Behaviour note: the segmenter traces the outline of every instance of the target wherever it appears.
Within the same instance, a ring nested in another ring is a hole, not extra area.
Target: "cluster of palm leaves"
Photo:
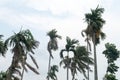
[[[85,32],[89,38],[91,38],[95,45],[96,44],[100,43],[100,35],[102,39],[105,39],[105,33],[103,33],[101,29],[102,29],[103,25],[105,24],[105,20],[103,19],[102,18],[102,13],[104,12],[104,8],[99,8],[99,5],[95,10],[91,9],[91,13],[89,13],[85,14],[85,21],[87,22],[88,26],[86,30],[85,31]],[[95,36],[95,40],[94,38]]]

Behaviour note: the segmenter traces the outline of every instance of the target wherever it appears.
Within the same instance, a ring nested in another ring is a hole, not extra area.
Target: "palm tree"
[[[73,78],[71,79],[73,80],[75,79],[75,73],[76,75],[78,70],[81,74],[82,72],[84,76],[86,78],[88,78],[86,75],[86,68],[88,70],[89,69],[90,71],[90,67],[88,65],[88,61],[89,63],[89,64],[93,65],[93,59],[90,57],[88,57],[89,53],[88,53],[86,48],[84,47],[86,46],[77,46],[75,50],[76,51],[76,55],[72,58],[71,63],[71,67],[70,65],[71,69],[70,67]]]
[[[48,79],[49,77],[53,80],[58,80],[57,77],[56,72],[58,72],[58,66],[56,65],[55,65],[51,66],[51,67],[47,77]]]
[[[50,39],[48,43],[47,49],[50,55],[49,58],[48,72],[49,74],[50,68],[51,64],[50,66],[51,62],[51,58],[53,58],[52,51],[52,50],[56,51],[58,48],[57,38],[61,39],[61,36],[57,34],[57,33],[56,29],[52,29],[54,30],[49,31],[47,34],[48,37],[49,35]],[[49,76],[48,79],[49,80]]]
[[[2,39],[3,35],[0,35],[0,55],[4,56],[5,54],[7,49],[6,48],[4,45],[4,43]]]
[[[18,76],[22,77],[21,78],[21,79],[22,80],[23,76],[24,70],[27,71],[28,71],[26,67],[26,66],[31,70],[37,74],[39,74],[39,72],[29,64],[25,61],[27,61],[27,55],[29,55],[33,62],[36,66],[38,68],[39,68],[36,62],[36,61],[32,55],[35,54],[33,50],[37,48],[39,44],[39,42],[35,40],[31,32],[29,31],[31,30],[21,30],[20,32],[16,33],[14,33],[14,35],[10,37],[5,41],[5,45],[6,47],[10,46],[13,47],[11,51],[12,51],[13,55],[13,57],[12,62],[10,66],[6,72],[7,76],[7,79],[5,80],[12,80],[12,79],[16,80],[20,80],[17,76],[13,75],[15,74],[19,74]],[[20,69],[23,68],[23,72],[21,73]]]
[[[75,46],[79,41],[75,39],[70,39],[68,36],[66,39],[67,44],[65,45],[65,49],[62,49],[60,53],[60,57],[64,60],[61,62],[60,61],[60,65],[63,61],[65,65],[65,68],[67,68],[67,80],[69,80],[69,73],[70,61],[71,59],[69,57],[69,53],[70,51],[74,53],[75,56]],[[67,56],[64,57],[63,54],[63,52],[67,52]]]
[[[104,8],[99,8],[99,6],[97,6],[97,8],[95,10],[91,9],[91,13],[89,13],[85,14],[85,21],[87,22],[88,26],[84,31],[88,36],[91,40],[92,39],[93,44],[94,48],[94,64],[95,62],[94,67],[94,80],[98,80],[97,64],[96,50],[96,46],[99,42],[100,44],[100,38],[103,39],[105,39],[105,33],[102,32],[102,28],[105,23],[105,21],[102,17],[102,13],[104,12]]]

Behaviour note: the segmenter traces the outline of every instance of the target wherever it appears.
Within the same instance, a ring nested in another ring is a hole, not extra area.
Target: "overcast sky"
[[[26,74],[26,72],[24,76],[24,80],[46,80],[47,71],[48,67],[48,58],[49,54],[46,49],[49,38],[46,35],[47,32],[54,28],[59,32],[57,33],[63,37],[63,39],[62,40],[58,40],[59,48],[59,50],[53,54],[55,58],[52,63],[53,64],[59,64],[60,59],[59,58],[59,54],[60,50],[64,48],[66,35],[67,36],[77,39],[79,40],[81,45],[87,45],[84,41],[84,39],[81,35],[81,31],[86,28],[86,24],[83,19],[84,19],[84,15],[85,13],[89,13],[91,8],[95,9],[99,3],[99,6],[105,8],[105,13],[104,11],[103,17],[106,21],[106,23],[103,27],[103,31],[107,34],[106,40],[102,41],[101,40],[101,44],[97,46],[98,67],[98,70],[99,80],[103,80],[102,79],[105,74],[106,69],[107,65],[106,59],[102,53],[103,50],[105,50],[104,44],[108,42],[113,43],[117,46],[118,49],[120,49],[120,42],[119,37],[120,25],[119,20],[120,22],[120,15],[119,17],[120,11],[119,0],[0,0],[0,34],[4,35],[4,39],[8,38],[10,36],[15,32],[18,33],[22,26],[22,29],[30,29],[34,36],[36,40],[40,41],[40,44],[39,49],[35,50],[36,54],[35,57],[38,63],[40,68],[39,69],[40,74],[39,76],[30,71]],[[9,66],[12,58],[10,51],[8,51],[5,58],[0,57],[0,71],[3,70],[5,71]],[[66,70],[63,70],[62,67],[59,67],[58,79],[61,80],[66,80]],[[120,76],[118,76],[119,73],[120,75],[120,68],[117,74],[116,74],[118,80],[120,80]],[[93,80],[93,74],[95,73],[90,73],[90,79]],[[82,74],[78,75],[79,79],[82,80],[83,78]],[[120,59],[118,59],[117,64],[120,67]],[[29,62],[31,62],[30,59]]]

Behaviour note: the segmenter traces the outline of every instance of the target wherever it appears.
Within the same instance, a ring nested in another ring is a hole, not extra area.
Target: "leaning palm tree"
[[[37,64],[35,58],[34,60],[33,54],[35,54],[33,50],[37,48],[39,44],[39,42],[35,40],[33,36],[30,31],[31,30],[21,30],[20,32],[16,33],[14,33],[14,35],[10,37],[5,41],[5,45],[6,47],[11,46],[12,48],[11,50],[13,54],[13,57],[12,62],[10,66],[6,72],[7,76],[7,79],[5,80],[12,80],[12,79],[16,80],[20,80],[21,77],[21,80],[22,80],[23,76],[24,70],[27,71],[28,71],[26,67],[27,67],[31,70],[37,74],[39,74],[39,72],[28,63],[27,62],[27,55],[29,55],[33,62],[36,66],[38,68],[39,68]],[[23,67],[23,71],[22,72],[20,71]],[[16,74],[20,74],[18,76],[14,75]]]
[[[70,39],[68,36],[66,39],[67,44],[65,45],[65,49],[62,49],[60,53],[60,57],[63,59],[60,63],[60,65],[63,61],[65,65],[64,69],[65,68],[67,68],[67,80],[69,80],[69,71],[70,63],[71,59],[69,57],[69,53],[70,51],[73,52],[74,56],[75,54],[75,46],[79,41],[75,39]],[[63,52],[67,52],[67,56],[64,57],[63,54]]]
[[[89,77],[87,76],[86,75],[86,70],[90,69],[89,70],[91,71],[89,66],[88,65],[88,61],[90,65],[93,65],[93,59],[90,57],[88,57],[89,53],[88,53],[86,48],[84,47],[86,46],[77,46],[75,50],[76,54],[72,59],[71,62],[71,67],[70,65],[71,72],[73,77],[72,80],[75,80],[75,74],[77,74],[77,71],[81,73],[83,73],[84,77],[87,78]]]
[[[87,22],[88,26],[84,31],[88,36],[91,40],[92,38],[92,40],[94,47],[94,64],[95,62],[94,67],[94,76],[95,74],[94,79],[94,80],[98,80],[97,64],[96,50],[96,46],[99,42],[100,44],[100,38],[103,39],[105,39],[105,33],[102,32],[102,28],[105,23],[105,21],[102,17],[102,13],[104,12],[104,8],[99,8],[99,6],[97,6],[97,8],[95,10],[91,9],[91,13],[89,13],[85,14],[85,21]]]
[[[4,45],[4,43],[2,39],[3,35],[0,35],[0,55],[4,56],[5,54],[7,49],[6,48]]]
[[[56,29],[52,29],[54,30],[49,31],[47,34],[48,37],[49,35],[50,39],[48,43],[47,49],[50,55],[49,58],[48,72],[49,74],[50,68],[51,64],[50,66],[51,62],[51,58],[53,58],[52,51],[52,50],[56,51],[58,48],[57,38],[61,39],[61,36],[57,34],[57,33]],[[49,76],[47,79],[49,80]]]

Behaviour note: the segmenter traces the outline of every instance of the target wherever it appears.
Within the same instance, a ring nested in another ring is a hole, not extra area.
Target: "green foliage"
[[[3,35],[0,35],[0,55],[5,56],[6,51],[7,49],[4,45],[4,41],[2,39]]]
[[[50,70],[47,76],[47,78],[51,78],[53,80],[57,80],[57,77],[56,72],[58,72],[58,66],[56,65],[52,65],[54,66],[51,66]]]
[[[75,45],[77,45],[79,41],[75,39],[71,39],[68,37],[66,37],[66,42],[65,49],[62,49],[60,53],[60,57],[63,58],[63,53],[64,51],[69,52],[71,51],[71,53],[72,51],[75,56]]]
[[[103,53],[107,59],[108,63],[107,71],[105,72],[107,72],[104,78],[104,80],[117,80],[119,79],[116,79],[115,72],[117,72],[119,67],[117,66],[116,65],[114,62],[115,61],[119,58],[120,52],[120,51],[117,50],[115,45],[113,44],[107,43],[105,44],[106,50],[103,51]]]
[[[62,38],[59,34],[58,36],[56,29],[54,29],[52,30],[47,33],[47,37],[48,35],[50,37],[50,41],[48,43],[47,49],[50,54],[50,55],[53,59],[52,50],[57,50],[58,49],[57,38],[61,39]]]
[[[6,80],[6,72],[1,71],[0,74],[0,80]]]
[[[111,63],[108,65],[107,72],[113,73],[111,74],[115,74],[115,72],[117,72],[119,67],[114,64],[116,63]]]
[[[62,67],[67,68],[68,67],[71,71],[72,76],[72,80],[76,79],[75,78],[75,75],[79,72],[83,74],[85,77],[86,78],[87,78],[86,74],[86,70],[91,67],[88,67],[88,61],[89,63],[89,64],[93,65],[93,59],[87,56],[89,55],[89,54],[86,49],[85,46],[81,46],[77,45],[79,46],[74,46],[74,50],[75,54],[74,56],[70,58],[67,56],[66,55],[60,63],[60,65],[63,64],[65,65]]]
[[[104,80],[119,80],[115,78],[117,77],[113,74],[106,74]]]
[[[72,58],[69,58],[69,52],[73,52],[74,56],[76,55],[75,47],[78,43],[79,41],[75,39],[71,39],[68,37],[66,37],[66,42],[65,49],[62,49],[60,53],[60,58],[62,58],[62,61],[60,62],[60,66],[63,62],[65,64],[64,68],[67,68],[67,80],[68,80],[69,76],[69,74],[68,76],[69,70],[71,63]],[[63,52],[67,52],[67,56],[63,56]]]
[[[103,51],[103,54],[105,54],[105,56],[108,60],[108,63],[113,62],[118,59],[120,55],[120,51],[117,50],[115,45],[113,44],[107,43],[105,44],[106,50]]]
[[[86,74],[86,70],[89,69],[90,71],[90,67],[88,67],[88,63],[91,65],[93,65],[93,59],[90,57],[88,57],[89,54],[86,49],[85,46],[76,46],[75,50],[76,54],[72,59],[71,66],[70,70],[71,69],[72,76],[73,75],[77,74],[77,71],[83,74],[85,78],[87,78]]]
[[[98,43],[100,43],[100,37],[101,35],[101,39],[105,39],[106,36],[105,33],[103,33],[101,29],[102,29],[102,28],[105,23],[105,21],[102,17],[102,13],[104,12],[104,8],[99,8],[99,6],[97,6],[97,8],[93,10],[94,9],[91,9],[91,13],[89,13],[85,14],[85,21],[86,21],[88,25],[87,29],[84,30],[84,31],[89,38],[92,38],[93,44],[94,42],[97,46]],[[95,41],[94,38],[94,34],[95,36]]]

